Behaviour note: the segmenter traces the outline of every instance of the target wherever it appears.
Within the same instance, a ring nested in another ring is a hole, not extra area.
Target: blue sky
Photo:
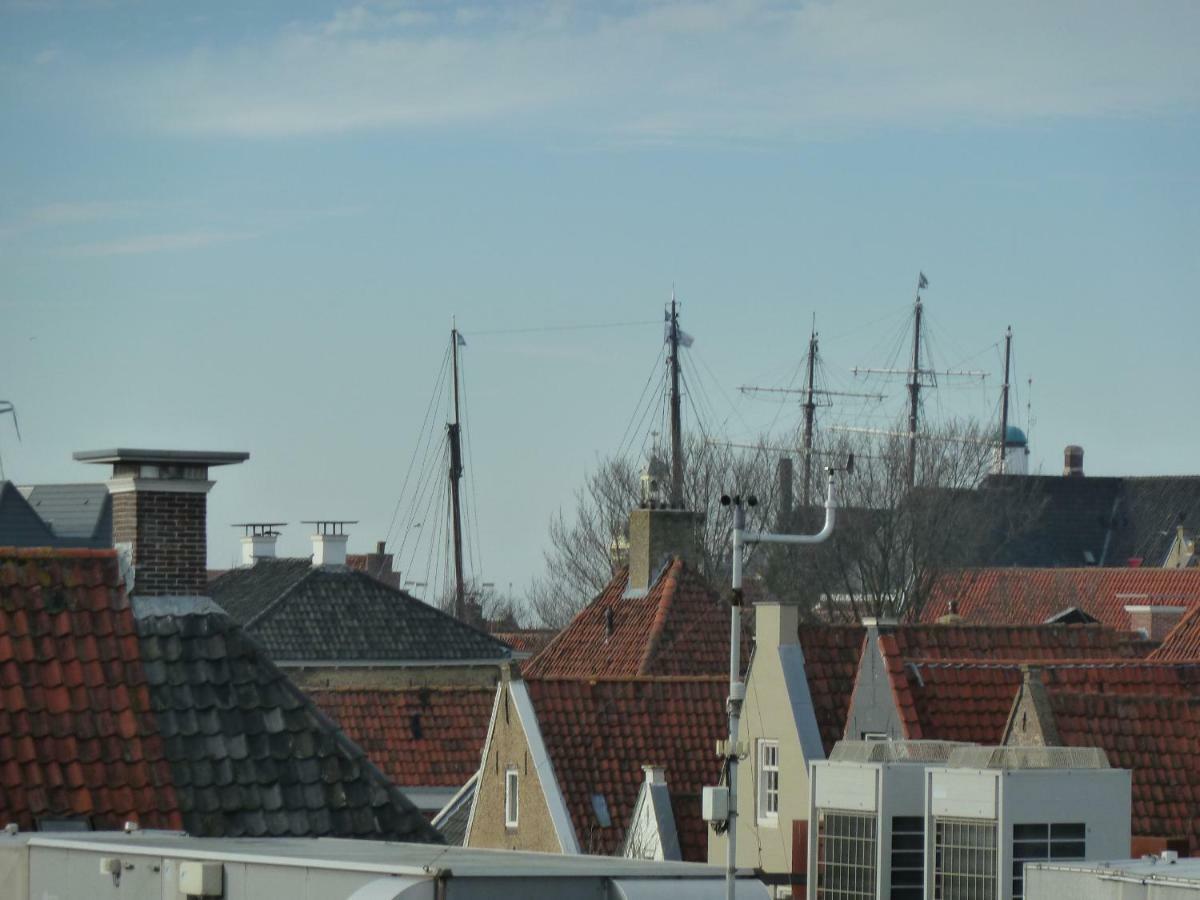
[[[738,396],[739,384],[789,382],[816,312],[829,371],[848,386],[852,364],[879,364],[902,324],[918,269],[929,275],[928,309],[945,363],[997,368],[996,344],[1008,324],[1014,327],[1022,425],[1032,377],[1033,466],[1056,472],[1065,443],[1084,444],[1090,474],[1195,472],[1200,425],[1191,414],[1200,269],[1200,7],[1192,3],[678,2],[588,4],[0,2],[0,397],[18,405],[23,441],[0,419],[0,455],[14,481],[84,480],[97,474],[70,461],[72,450],[117,445],[249,449],[251,462],[220,473],[210,500],[210,562],[226,566],[237,552],[236,520],[289,520],[281,550],[306,553],[305,518],[358,518],[351,549],[365,550],[386,534],[455,315],[464,333],[480,578],[520,589],[539,568],[547,522],[598,458],[616,449],[661,345],[661,327],[489,333],[576,323],[655,322],[674,282],[713,413],[709,426],[739,441],[794,412]],[[994,407],[996,377],[986,388],[942,392],[943,410],[982,414]]]

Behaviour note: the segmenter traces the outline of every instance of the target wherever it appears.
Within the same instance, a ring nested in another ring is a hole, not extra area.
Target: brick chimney
[[[1123,607],[1129,616],[1130,630],[1142,632],[1149,640],[1162,641],[1166,636],[1179,622],[1188,610],[1187,606],[1155,604],[1148,602],[1141,604],[1130,604]]]
[[[694,565],[699,555],[700,530],[704,519],[703,514],[684,510],[657,508],[638,508],[631,512],[629,522],[629,576],[628,587],[632,590],[646,590],[652,586],[652,581],[668,559],[677,556]]]
[[[107,485],[112,498],[113,544],[133,568],[127,579],[129,594],[137,596],[202,596],[207,591],[206,495],[215,483],[209,479],[209,467],[240,463],[249,458],[246,452],[127,449],[118,449],[76,452],[73,458],[80,462],[112,465],[112,473]]]
[[[1063,473],[1064,477],[1082,478],[1084,476],[1083,463],[1084,450],[1082,446],[1076,445],[1067,445],[1064,450],[1064,469]]]

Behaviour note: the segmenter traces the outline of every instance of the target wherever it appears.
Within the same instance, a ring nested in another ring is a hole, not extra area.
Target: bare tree
[[[927,432],[917,442],[917,483],[910,488],[907,479],[908,436],[898,432],[838,434],[823,452],[840,459],[853,452],[857,461],[853,475],[843,479],[839,492],[839,523],[831,541],[815,549],[781,549],[771,553],[762,568],[763,581],[774,594],[804,604],[817,618],[856,619],[866,615],[916,618],[929,598],[936,578],[949,569],[973,565],[1019,535],[1036,514],[1023,491],[992,492],[978,490],[996,463],[992,428],[973,421],[957,421]],[[817,518],[818,510],[801,508],[795,516],[801,528]]]
[[[642,466],[629,459],[608,458],[601,461],[576,492],[570,513],[561,509],[549,522],[549,545],[544,552],[546,571],[530,586],[529,607],[543,623],[554,628],[565,624],[610,581],[617,567],[613,552],[627,545],[629,513],[641,503]],[[685,437],[684,498],[686,508],[704,513],[698,560],[699,572],[713,584],[728,576],[731,551],[730,523],[718,500],[726,492],[756,493],[755,522],[773,521],[778,495],[771,453],[760,446],[746,449],[710,442],[694,435]]]

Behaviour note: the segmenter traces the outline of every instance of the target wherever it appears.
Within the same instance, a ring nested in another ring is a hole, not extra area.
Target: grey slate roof
[[[52,531],[33,509],[17,487],[8,481],[0,481],[0,547],[47,547],[56,545],[56,540]]]
[[[21,489],[31,507],[50,527],[60,542],[70,542],[70,546],[101,548],[112,547],[112,520],[110,496],[106,485],[102,483],[77,483],[73,484],[43,484]]]
[[[197,614],[176,614],[179,605],[166,606],[153,597],[134,600],[142,663],[185,829],[195,836],[327,836],[434,842],[443,840],[401,792],[268,660],[260,647],[224,613],[199,604]]]
[[[408,662],[508,660],[512,651],[506,644],[365,573],[341,567],[313,567],[307,559],[259,560],[254,566],[230,570],[209,584],[210,595],[263,646],[276,661]]]
[[[985,497],[989,492],[1006,493],[1017,498],[1016,506],[1027,519],[1016,526],[1016,538],[1005,543],[1000,553],[986,554],[977,561],[982,565],[1008,565],[1042,567],[1125,566],[1131,558],[1142,559],[1145,565],[1162,566],[1179,524],[1193,530],[1200,525],[1200,476],[1126,477],[994,476],[986,480],[981,494]]]

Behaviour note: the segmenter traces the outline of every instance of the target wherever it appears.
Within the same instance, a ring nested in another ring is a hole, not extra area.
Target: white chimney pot
[[[244,536],[241,540],[242,546],[242,566],[252,566],[257,559],[276,558],[276,534],[261,534],[257,535]]]
[[[313,556],[313,566],[345,566],[347,554],[346,552],[348,536],[344,534],[316,534],[312,536]]]

